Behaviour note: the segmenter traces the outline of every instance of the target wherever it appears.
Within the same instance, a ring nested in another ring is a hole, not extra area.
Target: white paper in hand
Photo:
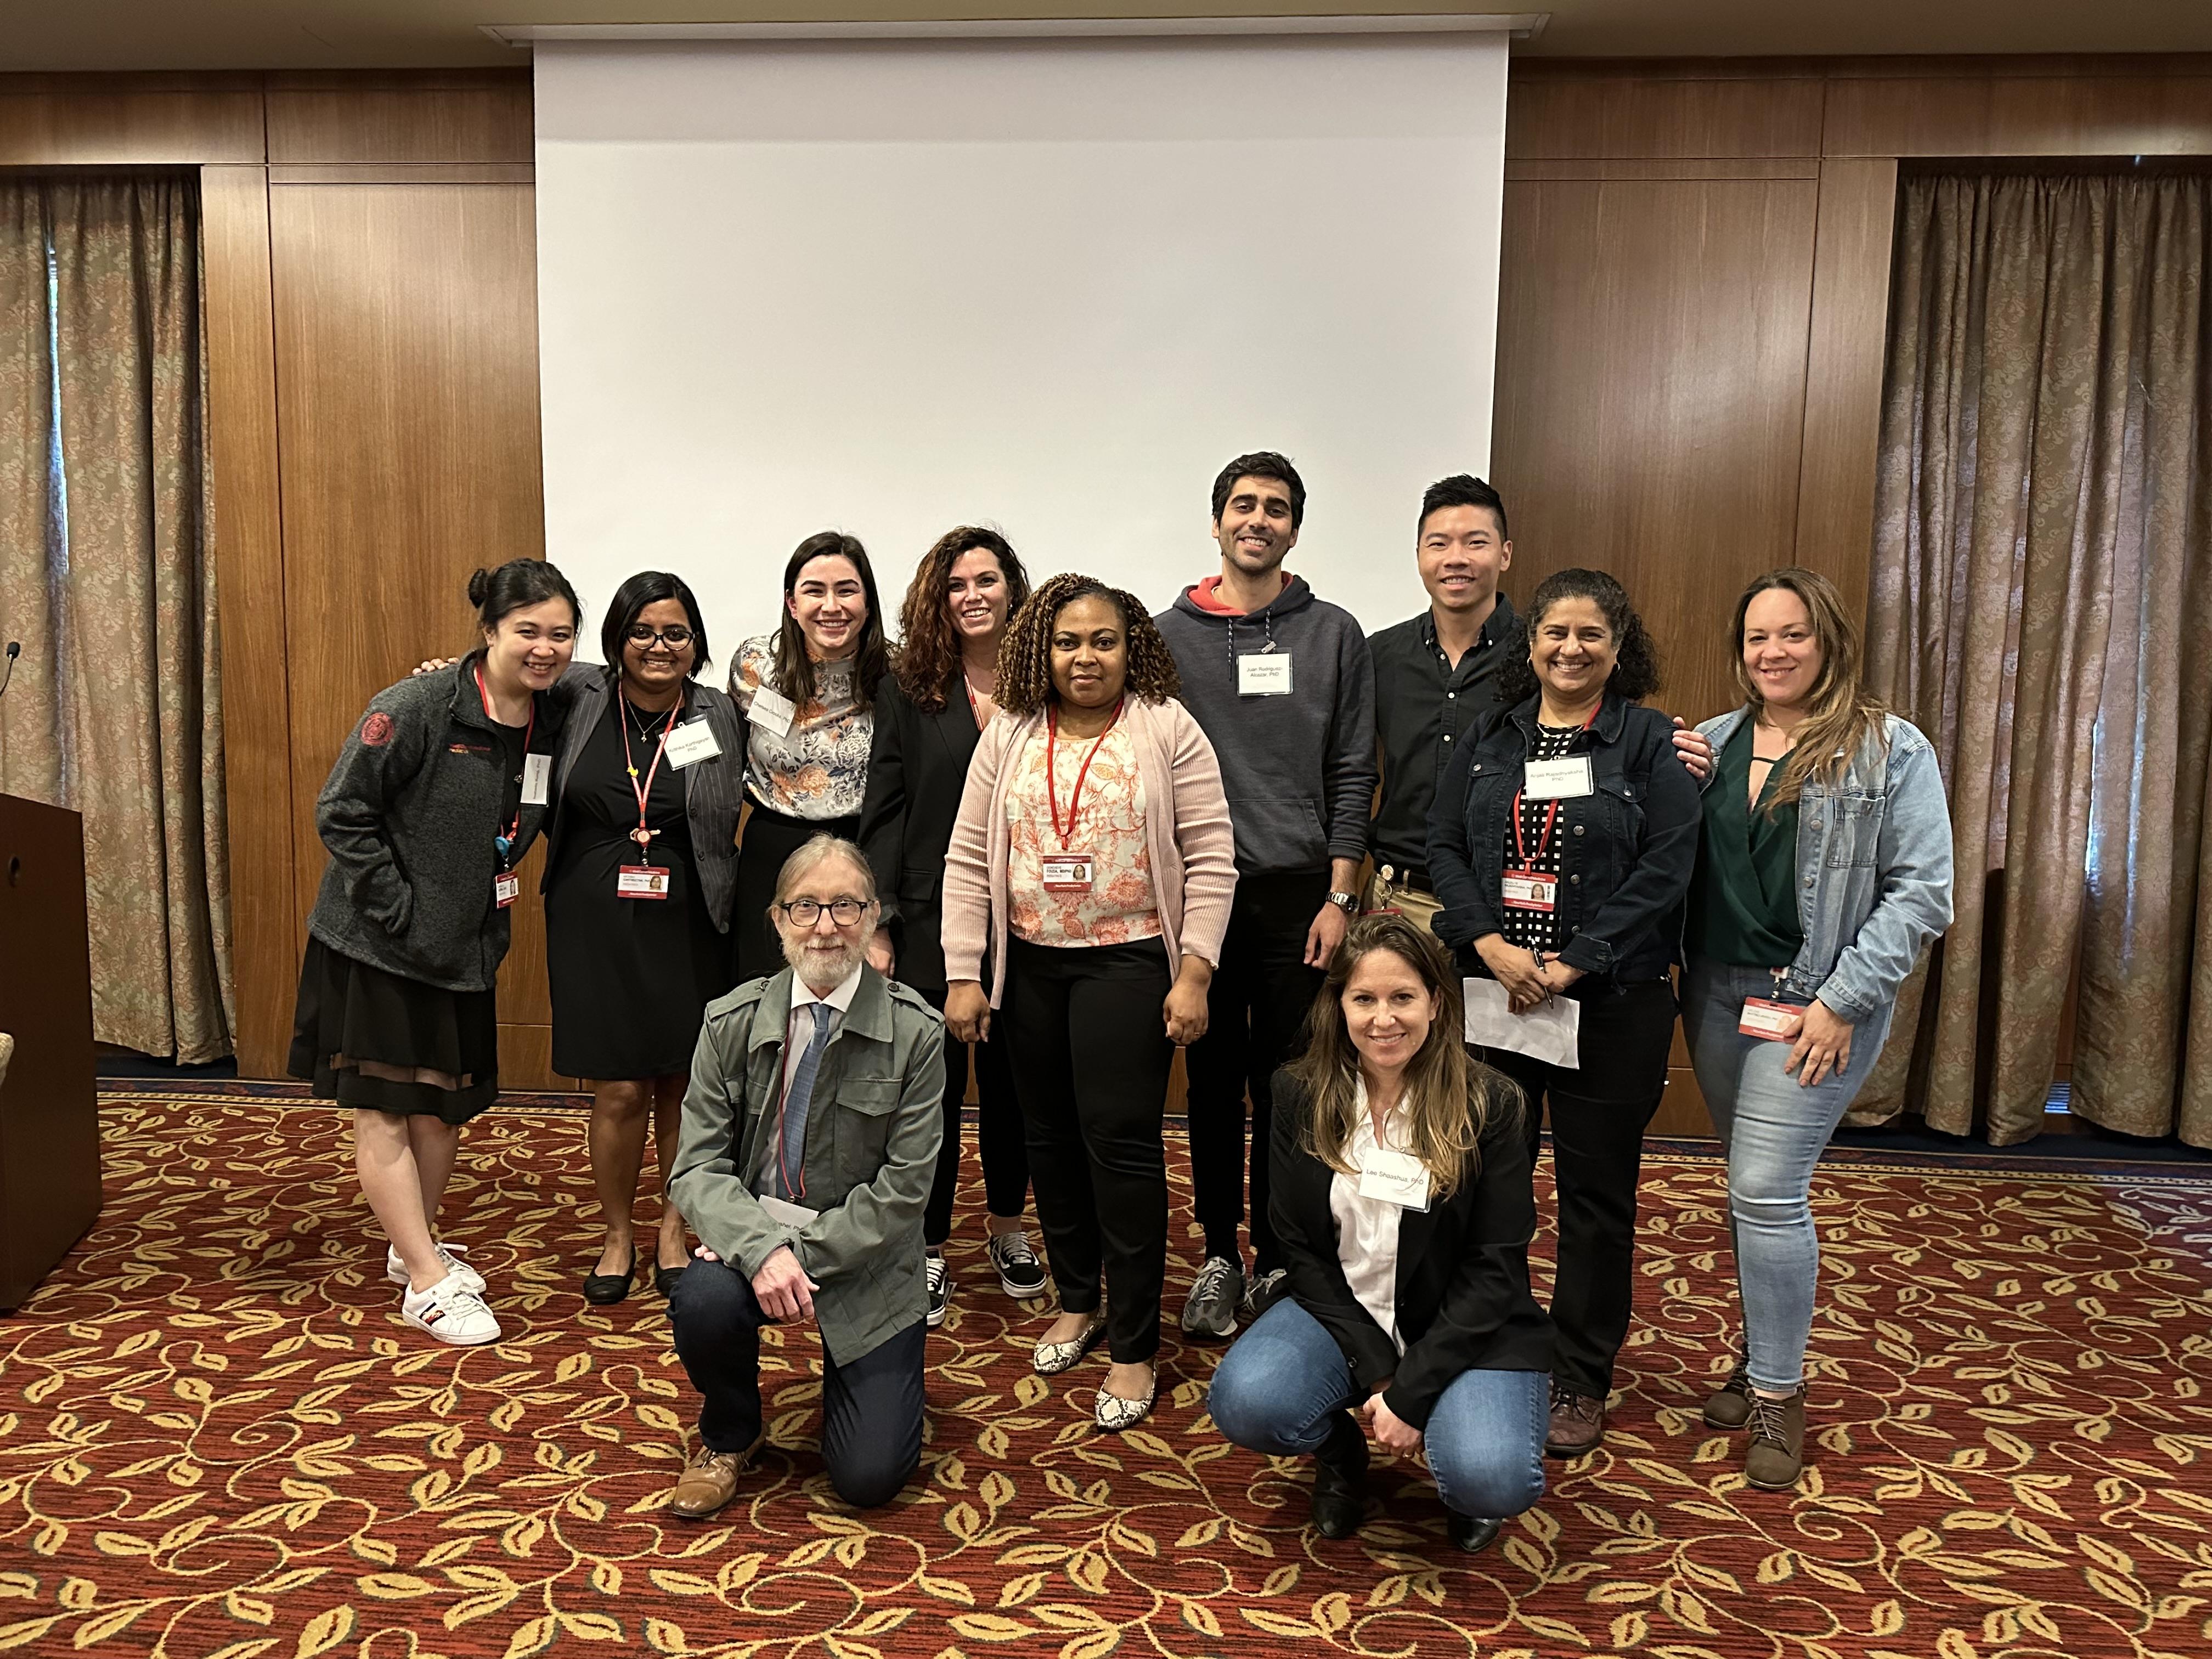
[[[1510,1012],[1508,994],[1503,984],[1487,978],[1464,979],[1465,1041],[1485,1047],[1503,1048],[1566,1069],[1578,1070],[1579,1003],[1568,997],[1556,997],[1519,1015]]]

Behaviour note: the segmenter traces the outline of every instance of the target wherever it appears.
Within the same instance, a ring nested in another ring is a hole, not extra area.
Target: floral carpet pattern
[[[1168,1341],[1155,1419],[1120,1438],[1097,1434],[1088,1415],[1103,1359],[1047,1381],[1026,1364],[1038,1317],[997,1291],[972,1207],[955,1227],[955,1315],[931,1340],[925,1464],[894,1507],[860,1515],[833,1498],[811,1444],[818,1414],[811,1338],[770,1332],[770,1447],[725,1515],[702,1527],[668,1520],[660,1507],[686,1452],[691,1407],[657,1295],[587,1310],[575,1288],[596,1242],[580,1114],[556,1097],[518,1097],[471,1127],[448,1208],[449,1233],[487,1273],[508,1340],[475,1351],[439,1347],[402,1326],[349,1158],[342,1115],[274,1085],[116,1090],[104,1102],[108,1200],[98,1228],[0,1331],[0,1651],[234,1659],[612,1653],[793,1656],[1345,1654],[1893,1659],[2202,1655],[2212,1638],[2212,1180],[2193,1170],[1843,1157],[1825,1164],[1814,1194],[1826,1255],[1811,1406],[1814,1464],[1793,1494],[1753,1492],[1739,1474],[1740,1440],[1705,1429],[1696,1406],[1733,1349],[1721,1165],[1687,1145],[1654,1145],[1646,1166],[1638,1302],[1608,1438],[1483,1556],[1458,1555],[1419,1470],[1378,1463],[1376,1511],[1356,1540],[1331,1544],[1304,1527],[1305,1472],[1228,1447],[1203,1416],[1205,1382],[1220,1348]]]

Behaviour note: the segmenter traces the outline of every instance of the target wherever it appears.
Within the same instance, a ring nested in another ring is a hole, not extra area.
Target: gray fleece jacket
[[[1333,858],[1364,859],[1376,780],[1373,664],[1359,623],[1347,611],[1317,599],[1304,580],[1293,575],[1271,605],[1235,617],[1200,608],[1187,588],[1155,621],[1175,657],[1182,684],[1181,698],[1217,751],[1235,831],[1237,869],[1245,874],[1305,872],[1325,869]],[[1291,656],[1291,691],[1286,695],[1243,695],[1239,690],[1238,656],[1264,654]]]

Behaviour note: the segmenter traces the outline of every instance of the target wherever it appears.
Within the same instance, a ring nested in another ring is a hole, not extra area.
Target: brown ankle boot
[[[1786,1399],[1774,1400],[1747,1389],[1750,1438],[1744,1468],[1749,1485],[1764,1491],[1785,1491],[1795,1487],[1802,1468],[1806,1388],[1802,1383]]]
[[[1751,1389],[1747,1375],[1747,1358],[1740,1354],[1727,1380],[1705,1401],[1702,1415],[1705,1425],[1717,1430],[1733,1430],[1742,1427],[1751,1415],[1749,1399]]]
[[[1582,1395],[1556,1381],[1553,1383],[1545,1453],[1548,1456],[1570,1459],[1582,1456],[1595,1448],[1602,1437],[1605,1421],[1605,1401],[1602,1397]]]

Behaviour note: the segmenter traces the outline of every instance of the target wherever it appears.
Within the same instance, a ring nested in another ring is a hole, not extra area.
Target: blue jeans
[[[1288,1297],[1278,1300],[1232,1346],[1214,1373],[1207,1407],[1217,1427],[1232,1443],[1267,1455],[1311,1455],[1325,1442],[1334,1413],[1364,1401],[1340,1347],[1323,1325]],[[1541,1450],[1548,1424],[1549,1378],[1543,1373],[1476,1369],[1462,1372],[1435,1402],[1425,1430],[1425,1450],[1445,1507],[1462,1515],[1501,1519],[1534,1506],[1546,1491]]]
[[[1811,1175],[1830,1136],[1863,1086],[1882,1050],[1893,1007],[1887,1006],[1854,1027],[1848,1066],[1808,1088],[1783,1070],[1792,1051],[1790,1043],[1743,1036],[1737,1028],[1747,997],[1778,1000],[1771,973],[1692,957],[1684,979],[1683,1022],[1698,1082],[1727,1152],[1730,1228],[1738,1268],[1750,1381],[1758,1388],[1784,1392],[1801,1384],[1817,1286],[1820,1246],[1808,1202]]]

